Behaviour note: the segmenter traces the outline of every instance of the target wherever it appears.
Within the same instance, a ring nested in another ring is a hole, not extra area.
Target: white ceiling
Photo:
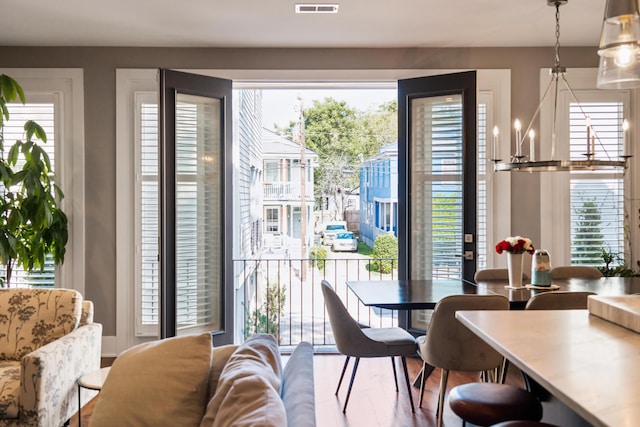
[[[176,47],[490,47],[513,46],[552,46],[555,41],[555,10],[544,0],[346,0],[325,3],[339,3],[339,14],[294,15],[294,0],[2,0],[0,9],[0,45],[75,46],[153,46]],[[597,46],[606,0],[572,0],[561,8],[561,46]]]

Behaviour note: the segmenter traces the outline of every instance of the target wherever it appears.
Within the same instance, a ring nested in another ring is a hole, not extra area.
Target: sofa
[[[100,368],[102,332],[102,325],[93,322],[93,303],[84,300],[78,291],[66,289],[37,289],[13,288],[0,290],[0,426],[55,427],[65,424],[78,410],[78,394],[77,379],[83,374]],[[95,396],[95,392],[86,391],[81,394],[83,405]]]
[[[211,334],[205,333],[170,338],[137,345],[125,351],[116,358],[99,394],[90,422],[90,427],[134,426],[139,427],[175,427],[220,427],[224,426],[245,427],[315,427],[315,413],[313,368],[313,348],[309,343],[301,342],[283,364],[278,345],[272,334],[254,334],[242,344],[212,347]]]

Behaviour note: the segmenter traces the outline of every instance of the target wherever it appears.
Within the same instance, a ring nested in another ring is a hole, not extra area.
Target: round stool
[[[555,425],[536,421],[518,420],[508,421],[499,423],[492,426],[493,427],[558,427]]]
[[[501,422],[513,420],[526,420],[539,421],[542,417],[542,406],[538,399],[530,392],[515,386],[503,384],[477,382],[456,386],[449,393],[449,404],[452,411],[464,421],[480,426],[491,426]]]

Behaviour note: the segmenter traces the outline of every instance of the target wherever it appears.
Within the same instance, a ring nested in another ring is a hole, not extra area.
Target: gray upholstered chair
[[[587,309],[587,301],[589,295],[597,295],[593,292],[576,292],[554,291],[552,292],[546,292],[535,295],[530,298],[527,303],[525,309],[530,310],[560,310],[583,309]]]
[[[496,268],[494,269],[484,269],[476,271],[474,278],[475,282],[491,280],[509,280],[508,269],[500,269]],[[529,280],[529,276],[523,271],[523,280]]]
[[[447,297],[439,301],[434,310],[429,329],[426,335],[418,339],[419,353],[423,360],[423,372],[427,364],[441,369],[441,376],[437,410],[438,426],[442,425],[443,411],[443,406],[449,371],[475,371],[488,373],[500,367],[504,357],[494,350],[455,318],[455,312],[461,310],[510,310],[509,301],[506,297],[499,295],[456,295]],[[424,392],[425,378],[422,374],[419,406],[421,406]]]
[[[365,327],[354,320],[332,287],[327,281],[323,280],[321,284],[325,304],[338,351],[346,356],[345,362],[336,391],[337,396],[350,358],[355,357],[351,378],[343,409],[345,413],[359,363],[360,357],[389,357],[400,356],[402,363],[408,393],[412,411],[415,412],[406,362],[406,357],[415,355],[417,351],[417,346],[415,338],[405,330],[397,327],[385,328],[371,328]],[[397,390],[397,378],[396,380],[396,392]]]
[[[594,267],[586,266],[559,266],[551,269],[551,275],[552,279],[569,279],[573,278],[596,279],[603,277],[602,273],[598,269]]]

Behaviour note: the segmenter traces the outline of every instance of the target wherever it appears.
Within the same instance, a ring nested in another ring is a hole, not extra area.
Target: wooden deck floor
[[[344,355],[323,354],[314,356],[316,415],[318,427],[385,427],[436,426],[435,413],[440,375],[440,370],[436,369],[428,379],[422,408],[418,408],[419,389],[411,387],[416,410],[415,414],[411,413],[406,387],[403,380],[400,360],[396,360],[399,379],[399,393],[395,391],[392,366],[389,358],[361,359],[346,414],[341,413],[353,361],[351,361],[338,397],[334,395],[335,390],[344,361]],[[477,375],[469,373],[450,372],[448,389],[456,385],[477,380]],[[461,420],[445,404],[444,419],[444,426],[462,426]],[[409,358],[408,365],[410,378],[414,379],[423,364],[419,358]],[[95,399],[82,409],[82,425],[88,427]],[[510,372],[506,382],[521,385],[517,372]],[[77,416],[73,416],[70,427],[78,427]],[[111,362],[105,361],[106,366]]]

